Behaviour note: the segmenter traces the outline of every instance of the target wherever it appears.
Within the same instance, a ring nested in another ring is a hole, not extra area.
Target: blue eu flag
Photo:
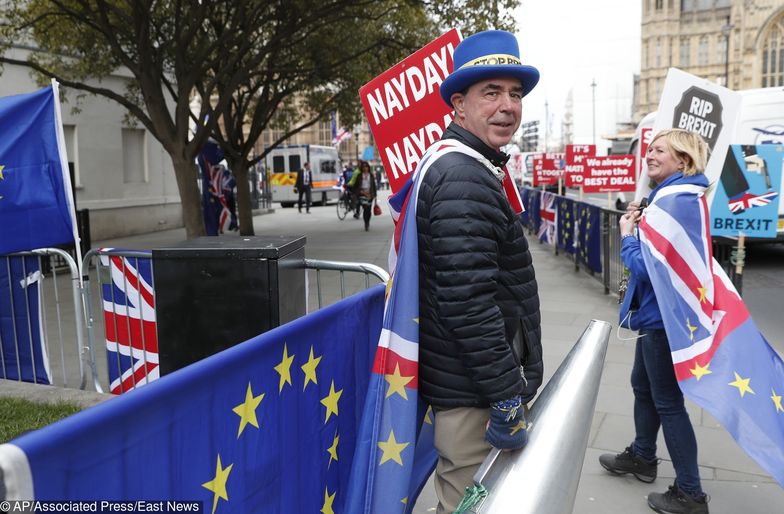
[[[78,238],[74,231],[76,225],[61,124],[57,94],[57,84],[32,93],[0,98],[0,220],[0,255],[9,253],[68,243]]]

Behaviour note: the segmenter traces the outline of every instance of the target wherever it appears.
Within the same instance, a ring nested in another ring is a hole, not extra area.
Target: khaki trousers
[[[436,514],[452,514],[465,494],[465,488],[473,485],[473,477],[492,447],[483,439],[489,417],[489,409],[481,408],[459,407],[435,411],[435,446],[439,456],[436,468],[435,488],[439,503]]]

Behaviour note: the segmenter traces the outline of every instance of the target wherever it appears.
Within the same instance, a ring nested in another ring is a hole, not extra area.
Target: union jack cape
[[[493,166],[476,151],[457,141],[443,140],[431,146],[425,153],[415,171],[400,190],[390,198],[389,204],[395,224],[394,237],[389,256],[390,279],[387,288],[383,322],[358,436],[345,512],[355,514],[377,514],[411,512],[420,491],[434,467],[437,457],[433,443],[433,418],[431,410],[418,398],[419,312],[419,278],[416,206],[419,188],[426,173],[433,163],[447,153],[458,152],[472,156],[488,167]],[[505,175],[502,183],[513,208],[518,213],[522,211],[522,202],[509,173],[504,170]],[[500,170],[491,168],[494,173],[500,174]]]
[[[693,401],[711,413],[729,432],[744,451],[774,478],[780,485],[784,483],[784,363],[758,330],[740,296],[719,264],[712,256],[709,213],[704,187],[692,184],[677,183],[660,188],[639,226],[642,253],[661,312],[672,354],[676,377],[683,392]]]

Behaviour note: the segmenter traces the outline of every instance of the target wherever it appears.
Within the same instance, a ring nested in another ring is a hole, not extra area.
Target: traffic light
[[[538,131],[539,121],[526,122],[521,125],[522,129],[522,151],[531,152],[537,150],[539,137]]]

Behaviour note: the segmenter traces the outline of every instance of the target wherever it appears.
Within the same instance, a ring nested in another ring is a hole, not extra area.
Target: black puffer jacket
[[[541,384],[543,371],[538,290],[531,257],[521,223],[512,210],[499,181],[488,168],[470,156],[455,152],[443,156],[430,167],[421,184],[416,209],[418,233],[420,293],[420,374],[419,389],[423,399],[432,405],[444,407],[473,406],[485,407],[494,402],[522,395],[524,403],[530,401]],[[456,139],[481,153],[497,166],[503,166],[508,156],[493,150],[472,134],[453,123],[446,130],[443,139]],[[522,362],[525,370],[525,380],[521,375],[519,367]]]

